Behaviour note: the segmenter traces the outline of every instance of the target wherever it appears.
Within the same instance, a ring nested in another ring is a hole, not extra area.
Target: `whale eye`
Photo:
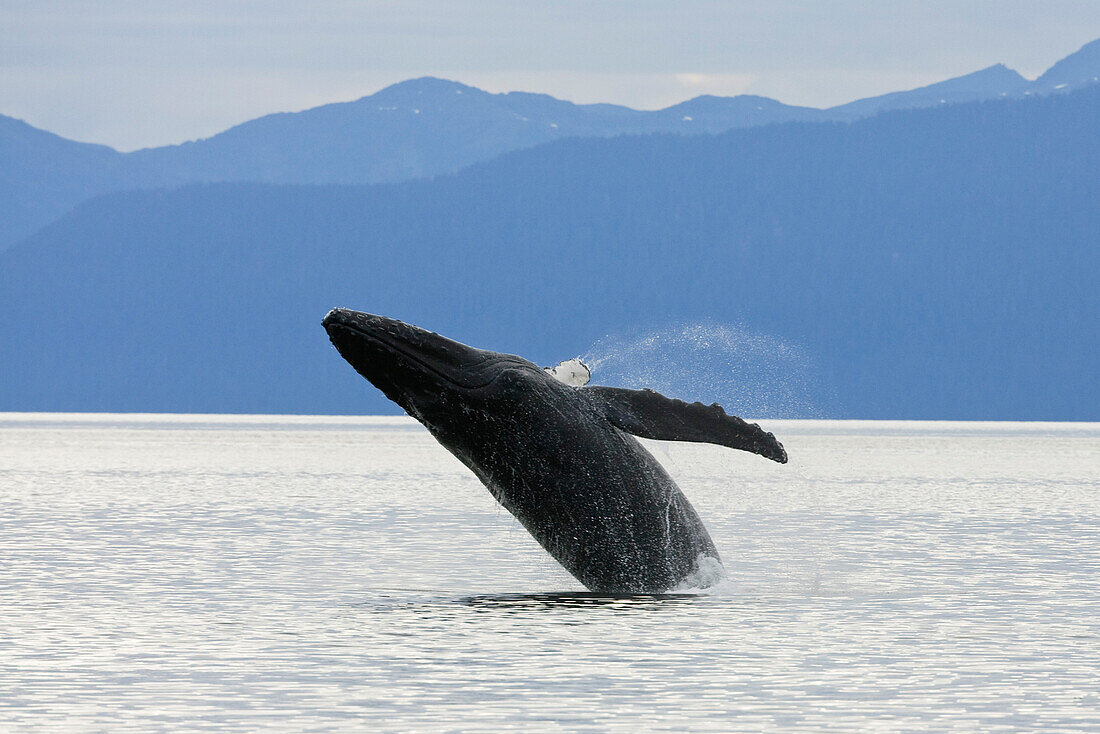
[[[574,387],[583,387],[588,383],[591,377],[591,369],[577,357],[560,362],[557,366],[544,368],[546,372],[562,383]]]

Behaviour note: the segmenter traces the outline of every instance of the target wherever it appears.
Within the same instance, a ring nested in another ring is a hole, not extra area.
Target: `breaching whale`
[[[758,454],[784,464],[788,455],[772,434],[712,406],[669,399],[653,391],[565,384],[547,371],[520,357],[477,349],[401,321],[345,309],[333,309],[321,322],[337,350],[360,374],[421,423],[446,448],[473,471],[494,496],[562,566],[592,591],[611,593],[658,593],[671,590],[711,566],[720,567],[720,557],[700,518],[668,474],[635,437],[713,443]]]

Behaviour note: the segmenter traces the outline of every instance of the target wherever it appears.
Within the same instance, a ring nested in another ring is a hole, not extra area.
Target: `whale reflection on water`
[[[479,608],[528,610],[541,607],[551,608],[632,607],[652,607],[663,604],[676,603],[688,603],[707,598],[706,594],[684,593],[629,594],[610,594],[595,592],[568,591],[555,593],[505,594],[478,595],[466,597],[461,600],[463,604],[470,607]]]

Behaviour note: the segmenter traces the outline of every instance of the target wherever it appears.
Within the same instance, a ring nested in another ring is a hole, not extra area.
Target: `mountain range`
[[[274,114],[255,119],[203,140],[124,153],[102,146],[71,141],[0,115],[0,250],[30,235],[83,200],[105,193],[207,182],[252,182],[298,184],[361,184],[395,182],[447,174],[500,155],[564,138],[662,133],[703,134],[784,122],[854,121],[886,111],[1001,98],[1015,98],[1068,92],[1095,83],[1100,76],[1100,39],[1062,60],[1033,82],[1000,65],[918,89],[859,100],[825,110],[793,106],[758,96],[717,97],[703,96],[654,112],[606,104],[577,105],[545,95],[516,92],[495,95],[455,82],[431,78],[408,80],[353,102],[331,104],[299,112]]]
[[[711,135],[662,134],[569,138],[509,152],[430,178],[380,184],[207,183],[109,193],[89,200],[0,255],[0,410],[369,413],[396,410],[331,351],[319,322],[329,307],[346,306],[402,318],[478,346],[513,352],[548,365],[580,353],[592,358],[596,382],[640,386],[686,370],[677,398],[721,401],[733,412],[760,416],[1100,420],[1098,293],[1100,210],[1100,86],[1056,87],[1082,75],[1076,59],[1043,75],[1060,95],[997,91],[994,98],[887,111],[853,121],[806,120],[738,128]],[[643,352],[654,367],[649,375],[610,374],[603,366]],[[273,132],[320,114],[341,118],[341,107],[251,122]],[[415,99],[422,84],[464,98],[469,89],[431,80],[388,90]],[[490,95],[494,103],[554,107],[561,103],[541,97]],[[730,102],[703,99],[668,115],[694,118]],[[65,153],[68,143],[19,127],[16,132]],[[101,148],[78,148],[89,168],[113,157]],[[591,120],[636,114],[599,106]],[[639,351],[672,334],[664,351]],[[433,108],[424,103],[417,119],[431,120]],[[695,347],[707,358],[686,364]]]

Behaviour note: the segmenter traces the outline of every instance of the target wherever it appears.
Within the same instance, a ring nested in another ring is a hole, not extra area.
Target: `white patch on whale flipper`
[[[557,366],[544,368],[544,370],[561,382],[567,385],[575,387],[583,387],[588,383],[591,377],[591,370],[578,357],[560,362]]]

